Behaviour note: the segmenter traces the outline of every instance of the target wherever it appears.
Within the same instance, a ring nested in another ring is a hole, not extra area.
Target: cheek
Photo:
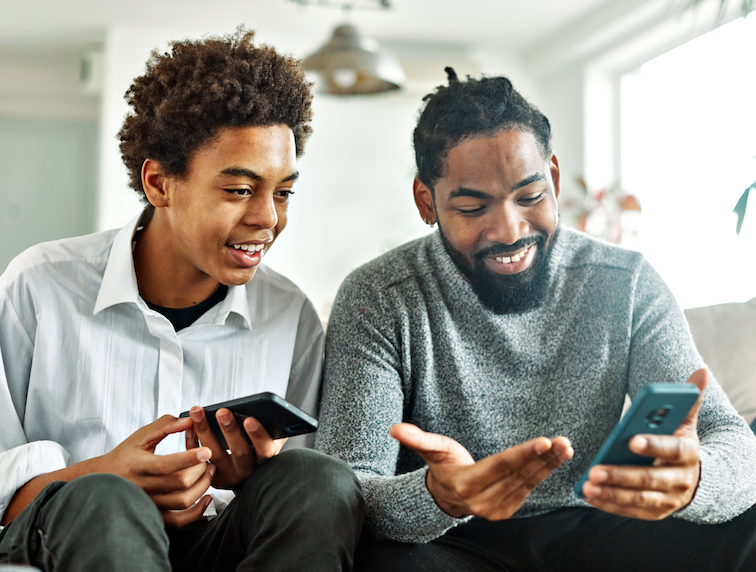
[[[278,221],[276,225],[276,236],[282,232],[286,226],[288,222],[288,205],[281,205],[277,210],[277,215]]]

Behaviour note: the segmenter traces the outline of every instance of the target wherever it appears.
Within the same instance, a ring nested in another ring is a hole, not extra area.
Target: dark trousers
[[[756,509],[752,508],[731,522],[715,525],[698,525],[676,518],[653,522],[617,517],[595,509],[569,508],[530,518],[490,522],[483,519],[476,519],[452,529],[441,537],[427,544],[408,544],[375,540],[365,534],[359,545],[355,559],[355,572],[488,572],[492,571],[523,572],[665,572],[680,571],[713,572],[756,571]]]
[[[342,462],[314,451],[293,449],[267,461],[253,473],[232,503],[215,519],[195,523],[182,529],[164,529],[159,512],[146,494],[130,482],[112,475],[98,474],[79,478],[69,483],[51,483],[0,535],[0,563],[9,562],[35,565],[45,572],[134,571],[248,571],[351,570],[353,554],[362,524],[363,503],[358,482],[349,468]]]

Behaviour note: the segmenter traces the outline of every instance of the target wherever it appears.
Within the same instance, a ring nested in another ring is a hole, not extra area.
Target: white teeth
[[[526,248],[510,257],[496,257],[495,260],[502,263],[518,262],[520,260],[524,258],[528,251],[531,247],[530,246]]]
[[[266,246],[263,244],[242,244],[240,245],[236,244],[231,245],[234,249],[246,251],[251,252],[257,252],[262,250]]]

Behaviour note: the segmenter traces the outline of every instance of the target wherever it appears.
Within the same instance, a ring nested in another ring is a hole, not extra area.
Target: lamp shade
[[[306,70],[313,71],[319,74],[323,81],[324,92],[332,94],[345,95],[378,93],[401,88],[405,80],[405,74],[399,61],[392,55],[384,50],[373,40],[362,37],[353,25],[341,25],[336,28],[331,38],[320,50],[304,59],[303,64]]]

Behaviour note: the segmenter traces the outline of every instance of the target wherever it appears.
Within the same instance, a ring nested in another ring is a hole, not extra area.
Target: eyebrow
[[[462,197],[467,197],[481,199],[486,199],[491,198],[490,194],[475,190],[463,187],[459,187],[461,188],[456,189],[449,194],[449,199],[452,199]]]
[[[221,174],[240,177],[244,177],[258,181],[264,180],[264,178],[256,172],[249,169],[238,167],[233,167],[222,170]],[[299,177],[299,172],[295,172],[284,179],[280,182],[296,181]]]
[[[539,172],[531,175],[517,183],[512,187],[512,191],[515,191],[519,189],[527,186],[535,182],[540,181],[546,179],[545,174],[541,172]]]

